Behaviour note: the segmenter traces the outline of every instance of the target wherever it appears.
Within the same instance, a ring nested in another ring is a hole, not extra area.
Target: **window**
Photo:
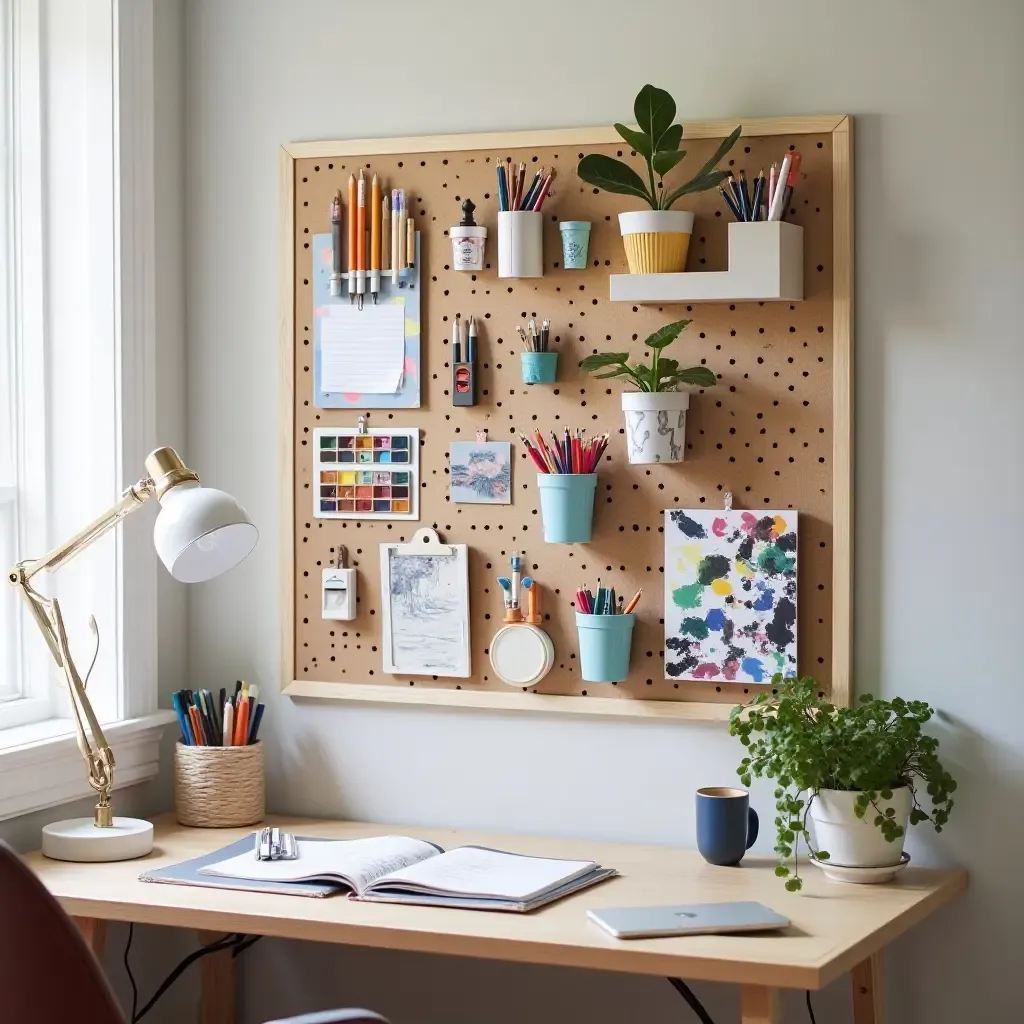
[[[152,448],[152,261],[144,251],[152,242],[152,5],[139,0],[0,0],[3,122],[0,329],[0,568],[43,554],[80,529],[142,475],[144,455]],[[88,690],[102,723],[114,722],[155,710],[155,558],[149,536],[152,513],[140,512],[54,573],[34,578],[39,590],[59,597],[75,660],[84,675],[94,653],[88,618],[94,614],[100,630],[99,654]],[[0,731],[44,720],[70,720],[65,683],[33,621],[11,587],[0,594]]]

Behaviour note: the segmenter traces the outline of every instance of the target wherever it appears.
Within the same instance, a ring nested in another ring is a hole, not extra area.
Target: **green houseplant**
[[[606,154],[589,154],[579,161],[577,172],[582,181],[605,191],[638,197],[650,207],[649,211],[621,213],[619,220],[631,274],[683,271],[693,223],[693,213],[670,209],[681,197],[713,189],[727,176],[727,172],[716,169],[716,165],[730,150],[741,133],[740,125],[722,142],[711,157],[691,179],[673,189],[666,188],[664,177],[684,159],[687,150],[680,149],[684,126],[675,122],[676,103],[668,92],[647,83],[639,92],[634,103],[634,113],[638,126],[635,130],[617,122],[613,129],[645,161],[647,176],[646,182],[628,163]]]
[[[932,707],[923,701],[881,700],[865,694],[853,708],[837,707],[819,695],[819,684],[811,677],[784,679],[777,675],[772,682],[775,693],[764,693],[731,711],[730,730],[748,749],[736,772],[747,787],[755,777],[775,779],[777,873],[791,892],[800,889],[798,850],[801,839],[819,862],[829,861],[853,868],[899,864],[907,825],[930,821],[938,833],[949,820],[956,783],[938,758],[939,741],[921,728],[935,715]],[[923,787],[931,802],[931,814],[921,807],[918,789]],[[809,819],[814,821],[817,849],[808,829]]]
[[[607,352],[587,356],[580,367],[600,379],[620,378],[631,382],[637,391],[623,393],[622,398],[629,462],[637,464],[683,461],[685,450],[685,422],[690,394],[677,388],[685,384],[709,388],[716,383],[715,373],[704,365],[681,369],[677,360],[663,357],[662,352],[674,342],[691,321],[681,320],[664,326],[650,335],[643,344],[651,352],[650,365],[639,362],[629,364],[629,352]]]

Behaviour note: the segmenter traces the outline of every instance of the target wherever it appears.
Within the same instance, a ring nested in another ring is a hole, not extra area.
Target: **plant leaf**
[[[676,114],[676,104],[669,93],[646,83],[637,95],[634,105],[634,114],[639,128],[651,138],[653,149],[657,149],[660,139],[671,126]]]
[[[579,162],[577,170],[578,176],[586,182],[605,191],[620,194],[634,195],[644,200],[654,208],[655,197],[650,196],[641,178],[632,168],[617,159],[600,154],[589,154]]]
[[[690,324],[691,320],[685,319],[668,324],[653,333],[645,340],[644,345],[651,349],[659,350],[663,349],[673,342],[685,327]]]
[[[612,353],[605,352],[588,356],[580,364],[581,368],[586,372],[592,372],[595,370],[615,365],[620,366],[624,369],[628,356],[628,352]]]
[[[595,379],[601,380],[624,376],[629,374],[629,371],[627,367],[620,367],[606,373],[596,374],[594,375]]]
[[[635,150],[646,159],[650,159],[652,152],[652,141],[647,135],[642,132],[631,129],[617,122],[613,127],[628,145]]]
[[[653,166],[656,173],[660,176],[664,176],[686,156],[686,150],[662,150],[654,154],[653,161]]]
[[[674,202],[686,194],[694,194],[710,190],[722,182],[729,175],[723,171],[713,171],[702,177],[698,176],[676,189],[668,195],[661,198],[662,209],[669,209]]]
[[[713,155],[697,173],[693,180],[697,179],[709,174],[716,166],[719,162],[731,149],[741,134],[742,129],[742,125],[738,125],[733,131],[720,145]]]
[[[665,152],[678,150],[683,134],[683,128],[681,124],[674,124],[667,129],[658,141],[656,152]]]
[[[716,386],[717,380],[715,373],[709,367],[698,366],[694,366],[678,372],[677,376],[678,382],[704,388],[709,387]]]

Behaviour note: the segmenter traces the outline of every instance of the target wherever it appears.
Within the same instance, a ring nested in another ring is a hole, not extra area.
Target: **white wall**
[[[1020,670],[1010,645],[1024,613],[1019,588],[998,585],[1019,557],[1009,529],[1020,523],[1021,337],[1024,208],[1011,184],[1002,203],[991,185],[1017,181],[1023,157],[1019,112],[1024,6],[1012,0],[790,1],[780,7],[739,0],[723,8],[690,0],[640,0],[630,5],[522,0],[516,5],[438,0],[371,5],[310,0],[191,0],[186,11],[186,210],[189,459],[199,472],[239,496],[263,531],[261,545],[241,569],[189,596],[189,669],[194,683],[215,686],[241,676],[260,683],[269,703],[266,724],[272,807],[292,812],[692,845],[694,788],[731,781],[739,750],[721,726],[587,722],[437,711],[302,704],[275,697],[281,615],[278,451],[278,144],[291,140],[605,124],[629,117],[633,93],[648,79],[673,91],[686,118],[852,112],[856,119],[857,367],[857,675],[859,688],[928,699],[944,710],[944,750],[962,788],[953,826],[941,837],[918,832],[910,846],[916,860],[964,863],[973,872],[970,896],[896,945],[888,961],[890,1009],[897,1024],[1009,1019],[1019,1006],[1009,950],[1019,947],[1021,804],[1024,764],[1017,705]],[[402,1022],[615,1020],[688,1014],[663,982],[552,970],[266,943],[248,953],[246,1020],[362,999]],[[819,997],[819,1020],[848,1020],[846,983]],[[478,75],[452,72],[454,56],[477,59]],[[711,991],[718,1020],[729,1019],[729,996]],[[977,515],[984,520],[970,543],[955,532]],[[772,820],[763,787],[756,804]]]

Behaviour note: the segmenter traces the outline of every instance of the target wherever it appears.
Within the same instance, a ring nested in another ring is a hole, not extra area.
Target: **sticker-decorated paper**
[[[776,673],[797,674],[797,515],[796,511],[696,510],[670,509],[665,511],[665,673],[669,679],[714,682],[768,683]]]

